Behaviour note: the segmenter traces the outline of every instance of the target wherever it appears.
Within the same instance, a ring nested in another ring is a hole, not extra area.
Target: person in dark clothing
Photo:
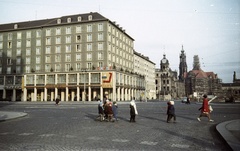
[[[186,104],[190,104],[190,99],[191,98],[187,97],[187,101]]]
[[[107,121],[113,121],[113,113],[112,106],[112,102],[107,100],[106,107],[105,108],[107,116]]]
[[[174,101],[170,101],[166,104],[168,104],[167,113],[168,117],[167,115],[167,123],[169,123],[173,117],[175,123],[176,119],[175,110],[174,104]]]
[[[118,107],[117,102],[114,101],[112,106],[113,116],[116,122],[117,121],[118,121],[117,115],[118,113]]]
[[[103,121],[104,119],[104,113],[103,104],[101,100],[98,100],[99,104],[98,105],[98,110],[100,121]]]
[[[55,101],[56,105],[58,105],[60,101],[61,100],[57,97]]]
[[[134,108],[131,104],[130,106],[130,122],[135,122],[135,115],[136,117]]]
[[[136,108],[135,98],[133,98],[133,99],[130,103],[130,122],[136,122],[135,119],[136,115],[138,115],[137,106]]]

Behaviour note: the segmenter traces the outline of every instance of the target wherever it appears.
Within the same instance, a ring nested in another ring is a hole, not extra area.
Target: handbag
[[[210,104],[209,106],[209,111],[212,112],[213,110],[212,106]]]

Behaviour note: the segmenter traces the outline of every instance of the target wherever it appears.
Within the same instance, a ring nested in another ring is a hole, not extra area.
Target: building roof
[[[218,79],[217,73],[216,75],[214,72],[204,72],[204,71],[200,69],[201,70],[193,70],[189,71],[192,72],[195,76],[197,78],[205,78]],[[184,75],[184,77],[187,77],[186,73],[187,74],[186,72]]]
[[[135,40],[125,32],[125,30],[113,21],[111,21],[107,18],[96,12],[89,12],[91,13],[79,14],[71,15],[54,18],[48,19],[37,20],[29,21],[19,22],[4,24],[0,24],[0,32],[13,31],[18,30],[31,29],[44,27],[59,26],[71,24],[83,23],[101,21],[108,21],[112,24],[117,28],[123,32],[130,38],[133,40]],[[92,15],[92,20],[90,20],[88,19],[89,15]],[[61,23],[57,23],[58,18],[59,19],[61,19]],[[81,17],[81,21],[78,21],[78,17]],[[71,18],[71,22],[68,22],[68,18]],[[14,27],[16,26],[17,28]]]
[[[149,62],[153,64],[154,65],[156,64],[150,60],[149,61],[149,57],[145,56],[142,54],[135,51],[134,50],[134,54]]]
[[[209,78],[215,79],[219,78],[216,76],[218,75],[213,72],[206,72],[206,73]]]
[[[94,12],[95,13],[89,12],[91,13],[82,14],[78,14],[74,15],[64,16],[56,18],[46,19],[40,20],[36,20],[30,21],[20,22],[5,24],[1,24],[0,27],[0,31],[18,30],[20,29],[33,28],[45,27],[50,26],[57,25],[69,24],[67,20],[69,18],[71,18],[71,22],[70,23],[88,22],[89,22],[88,17],[90,15],[92,15],[92,21],[108,20],[108,19],[98,13]],[[58,19],[61,19],[61,23],[59,24],[57,22]],[[81,17],[81,21],[78,21],[78,17]],[[17,25],[17,29],[14,29],[14,25]]]
[[[196,78],[208,78],[207,74],[202,70],[192,70],[192,71],[195,75]]]

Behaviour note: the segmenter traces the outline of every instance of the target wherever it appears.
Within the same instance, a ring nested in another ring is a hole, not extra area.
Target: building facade
[[[164,53],[163,58],[160,62],[160,69],[156,69],[155,72],[156,86],[156,90],[157,94],[156,95],[159,100],[169,100],[178,98],[184,96],[184,87],[184,83],[179,81],[177,77],[177,71],[172,71],[170,67],[169,66],[169,62]],[[179,89],[179,88],[183,88],[183,89]]]
[[[145,77],[145,92],[141,94],[141,98],[144,99],[156,99],[156,92],[155,87],[156,89],[155,78],[155,63],[149,60],[149,58],[139,53],[135,52],[134,53],[134,73],[136,73]]]
[[[81,14],[49,19],[7,24],[0,25],[0,94],[2,99],[28,101],[53,101],[58,97],[63,101],[74,101],[86,100],[90,101],[96,98],[102,99],[104,95],[113,100],[128,100],[132,97],[136,97],[145,91],[145,81],[144,77],[138,74],[134,74],[134,39],[126,33],[124,29],[114,22],[111,21],[98,13],[89,13],[85,14]]]
[[[240,79],[238,79],[235,71],[234,70],[233,77],[233,82],[231,83],[222,83],[222,88],[223,92],[219,95],[220,98],[225,100],[226,101],[233,102],[237,100],[239,101],[240,99]]]
[[[221,79],[218,78],[217,74],[216,74],[213,72],[205,72],[201,69],[200,65],[199,58],[196,54],[194,57],[193,69],[188,72],[186,76],[185,83],[186,87],[186,91],[187,95],[192,95],[199,98],[200,97],[204,94],[211,95],[217,95],[221,93],[222,91]]]

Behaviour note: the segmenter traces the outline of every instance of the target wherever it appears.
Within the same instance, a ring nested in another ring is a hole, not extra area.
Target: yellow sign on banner
[[[103,72],[102,75],[102,87],[105,88],[112,88],[112,83],[113,73],[111,72]]]

